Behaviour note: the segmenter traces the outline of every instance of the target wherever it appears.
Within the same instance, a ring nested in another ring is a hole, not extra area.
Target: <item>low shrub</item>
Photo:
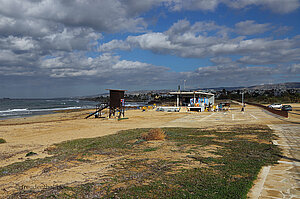
[[[6,143],[6,141],[2,138],[0,138],[0,145],[2,143]]]
[[[150,129],[149,132],[145,133],[144,132],[141,136],[141,138],[148,141],[153,140],[163,140],[167,137],[166,136],[165,132],[161,129],[159,128],[155,128],[157,129]]]

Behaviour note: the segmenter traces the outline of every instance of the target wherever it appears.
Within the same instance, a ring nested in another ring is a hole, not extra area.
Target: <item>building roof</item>
[[[214,94],[210,93],[208,93],[200,91],[178,91],[174,92],[170,92],[170,94],[174,95],[178,94],[183,95],[192,95],[196,94],[207,95],[214,96]]]
[[[119,91],[126,91],[128,90],[115,89],[104,89],[106,90]]]

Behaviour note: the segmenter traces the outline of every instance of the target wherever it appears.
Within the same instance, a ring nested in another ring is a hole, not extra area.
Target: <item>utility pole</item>
[[[244,111],[244,90],[242,93],[242,107],[241,111]]]
[[[176,105],[178,108],[180,104],[180,85],[178,85],[178,90],[179,94],[177,94],[177,98]]]
[[[186,80],[184,80],[184,92],[185,90],[185,86]]]

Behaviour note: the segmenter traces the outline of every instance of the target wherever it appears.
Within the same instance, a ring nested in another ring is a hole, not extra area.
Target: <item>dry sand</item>
[[[102,136],[115,133],[122,130],[137,128],[174,127],[220,128],[225,128],[226,126],[239,125],[268,124],[300,124],[300,104],[291,104],[294,108],[293,114],[288,118],[276,117],[274,115],[253,106],[247,106],[244,113],[240,111],[241,107],[237,105],[231,107],[231,110],[227,112],[218,112],[188,113],[182,112],[178,113],[158,112],[151,110],[144,112],[140,110],[132,110],[126,111],[126,116],[130,119],[121,120],[100,118],[96,119],[92,117],[88,119],[83,119],[92,110],[87,110],[75,112],[63,113],[41,116],[36,116],[28,118],[13,119],[0,121],[0,138],[4,139],[8,142],[0,145],[0,167],[26,160],[25,154],[32,151],[39,155],[28,157],[28,159],[38,158],[42,158],[47,156],[45,149],[55,143],[80,138],[89,138]],[[51,172],[51,176],[45,172],[46,166],[42,168],[34,168],[21,174],[6,176],[0,178],[0,195],[5,194],[8,187],[24,185],[29,186],[34,184],[40,186],[45,185],[52,185],[59,181],[63,184],[71,184],[74,182],[85,182],[85,171],[90,171],[89,179],[93,179],[92,175],[97,178],[101,169],[104,171],[107,167],[114,159],[101,159],[101,157],[96,157],[100,159],[95,164],[70,162],[69,168],[55,172]],[[35,178],[37,174],[45,173],[41,178]]]
[[[130,119],[121,120],[100,118],[97,119],[92,117],[88,119],[84,119],[90,111],[85,111],[66,113],[62,113],[18,119],[0,121],[0,138],[5,139],[7,143],[0,145],[0,167],[5,166],[18,161],[24,161],[26,153],[32,151],[38,154],[37,156],[33,156],[29,158],[39,158],[47,156],[47,153],[43,151],[52,144],[72,139],[97,137],[115,133],[121,130],[137,128],[149,128],[161,126],[168,122],[181,117],[185,113],[169,113],[152,111],[142,112],[139,110],[131,110],[126,112],[126,116]]]

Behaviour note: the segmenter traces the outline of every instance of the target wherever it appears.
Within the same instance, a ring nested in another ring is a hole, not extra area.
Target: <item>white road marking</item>
[[[215,112],[211,114],[199,120],[199,121],[203,121],[205,119],[210,117],[215,114]]]
[[[300,166],[300,163],[296,162],[292,162],[282,161],[277,161],[280,163],[292,165],[296,166]]]
[[[279,145],[277,141],[275,140],[272,141],[274,145]]]
[[[251,114],[249,115],[251,116],[255,119],[257,120],[258,118],[255,116]]]
[[[234,114],[232,114],[232,120],[234,120]]]
[[[285,138],[289,138],[296,139],[300,139],[300,137],[298,136],[280,136],[278,137]]]

